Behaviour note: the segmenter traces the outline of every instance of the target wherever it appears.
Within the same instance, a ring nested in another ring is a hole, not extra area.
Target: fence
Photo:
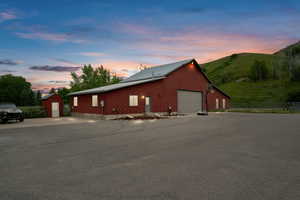
[[[300,102],[289,102],[289,110],[294,111],[300,111]]]
[[[47,117],[47,115],[45,109],[41,106],[28,106],[24,107],[18,107],[23,111],[24,117],[25,118],[38,118]]]
[[[41,106],[25,106],[23,107],[18,107],[23,111],[24,117],[25,118],[40,118],[47,117],[46,110]],[[63,114],[63,116],[70,116],[70,109],[69,105],[64,105]]]
[[[253,103],[237,103],[233,102],[232,104],[231,102],[231,110],[242,110],[247,109],[265,110],[282,110],[296,112],[300,112],[300,102],[284,102],[286,103],[278,102],[271,102]]]

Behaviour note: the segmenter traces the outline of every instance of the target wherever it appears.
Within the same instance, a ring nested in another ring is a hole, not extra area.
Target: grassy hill
[[[300,46],[300,42],[279,51],[274,54],[266,54],[248,53],[234,54],[202,65],[205,69],[206,73],[212,82],[225,92],[232,97],[232,103],[233,107],[279,107],[283,105],[286,100],[288,93],[292,91],[300,90],[300,82],[291,82],[284,79],[273,79],[272,74],[274,70],[278,70],[280,61],[287,51],[295,47]],[[255,82],[251,80],[249,76],[251,68],[255,61],[264,61],[268,70],[268,78],[265,80]]]

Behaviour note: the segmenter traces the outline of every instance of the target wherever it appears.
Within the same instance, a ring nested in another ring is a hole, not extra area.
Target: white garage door
[[[182,90],[178,90],[177,93],[178,113],[195,113],[199,111],[202,111],[202,94],[201,92],[187,91]]]

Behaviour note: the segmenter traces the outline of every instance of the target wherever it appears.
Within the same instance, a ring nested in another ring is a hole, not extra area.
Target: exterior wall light
[[[145,99],[145,96],[143,95],[142,94],[141,99]]]

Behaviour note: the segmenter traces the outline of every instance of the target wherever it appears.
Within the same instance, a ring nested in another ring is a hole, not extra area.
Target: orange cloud
[[[157,29],[150,27],[127,24],[121,27],[126,31],[143,37],[145,38],[132,44],[131,49],[141,49],[141,52],[156,52],[154,53],[146,53],[146,56],[150,58],[158,58],[165,62],[169,62],[189,58],[195,58],[200,62],[206,62],[236,53],[241,53],[245,52],[254,53],[273,53],[279,49],[295,41],[288,38],[268,38],[265,36],[249,35],[245,34],[229,33],[208,31],[204,29],[189,28],[176,32],[163,32]],[[151,40],[147,39],[149,34],[151,36]]]

